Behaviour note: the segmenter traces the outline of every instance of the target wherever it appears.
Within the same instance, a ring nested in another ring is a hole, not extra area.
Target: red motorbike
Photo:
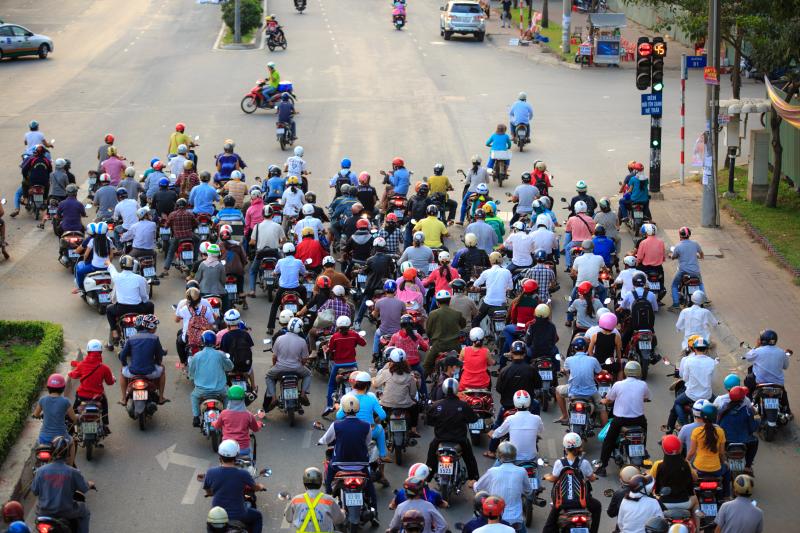
[[[296,314],[299,309],[303,307],[303,301],[300,297],[299,293],[292,291],[287,291],[282,295],[280,305],[280,311],[289,310]]]
[[[274,109],[279,101],[282,93],[288,93],[291,101],[293,102],[297,99],[293,92],[293,86],[292,82],[281,82],[278,86],[277,91],[268,98],[263,97],[263,87],[267,84],[267,80],[261,79],[257,81],[257,85],[250,90],[243,98],[240,105],[242,111],[248,114],[253,114],[258,108],[269,109]]]
[[[473,447],[480,443],[481,433],[488,432],[491,427],[494,416],[493,401],[491,391],[484,389],[468,389],[459,393],[459,398],[464,401],[475,411],[479,418],[476,422],[469,424],[469,429],[470,437]]]

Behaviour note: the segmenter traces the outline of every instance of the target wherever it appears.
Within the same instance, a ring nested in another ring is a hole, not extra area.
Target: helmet
[[[279,313],[279,323],[283,325],[288,325],[289,321],[294,317],[294,313],[291,310],[285,309]]]
[[[670,522],[666,519],[660,516],[653,516],[646,521],[644,528],[645,533],[668,533],[670,526]]]
[[[631,360],[626,363],[624,367],[624,376],[629,377],[641,378],[642,374],[642,369],[640,363],[636,361]],[[603,316],[614,316],[609,313],[609,314]]]
[[[583,296],[590,293],[593,288],[592,283],[588,281],[585,281],[580,283],[577,287],[577,293],[582,296]]]
[[[531,399],[530,395],[527,391],[523,390],[519,390],[514,393],[513,398],[513,403],[516,409],[528,409],[531,403]]]
[[[400,348],[394,348],[389,355],[390,361],[397,363],[404,361],[406,358],[406,354],[404,350]]]
[[[519,231],[524,231],[525,229],[525,223],[521,221],[516,221],[512,226],[513,229]]]
[[[352,323],[350,318],[348,316],[342,315],[344,316],[339,316],[336,320],[336,327],[339,328],[347,328],[351,327]]]
[[[400,318],[400,326],[402,327],[410,325],[413,325],[414,319],[413,321],[413,317],[409,314],[402,314]]]
[[[303,484],[306,488],[313,489],[317,489],[321,487],[323,481],[323,477],[322,473],[318,468],[314,467],[309,467],[304,470],[302,478]]]
[[[518,96],[518,99],[522,101],[526,101],[527,99],[527,94],[524,92],[520,92]]]
[[[300,334],[303,329],[303,320],[297,317],[293,317],[289,322],[287,326],[287,330],[292,333],[296,334]]]
[[[177,149],[179,155],[180,154],[186,154],[188,151],[188,147],[184,144],[180,144]]]
[[[451,258],[449,252],[445,251],[441,251],[438,255],[438,260],[440,263],[445,262],[449,262]]]
[[[527,172],[526,172],[521,175],[521,181],[524,183],[530,183],[532,178],[531,179],[531,174]]]
[[[363,171],[359,174],[358,178],[358,182],[362,185],[366,185],[369,184],[371,178],[370,174],[365,171]]]
[[[573,348],[574,348],[576,352],[583,352],[588,348],[588,344],[584,336],[579,336],[573,340],[571,344]]]
[[[127,199],[128,193],[126,189],[124,189],[126,188],[120,187],[116,189],[116,195],[119,197],[126,197]]]
[[[566,434],[563,438],[562,443],[564,448],[567,450],[579,448],[582,446],[582,440],[580,436],[576,433],[571,432]]]
[[[705,301],[705,295],[703,291],[699,290],[697,290],[691,295],[691,299],[692,303],[699,306],[703,304]]]
[[[282,92],[280,96],[281,101],[285,102],[289,101],[290,97],[289,93],[287,92]]]
[[[706,406],[712,403],[707,400],[701,399],[696,401],[695,401],[692,407],[693,416],[696,418],[701,418],[702,409]]]
[[[294,155],[297,157],[302,157],[304,154],[304,150],[302,146],[296,146],[294,150]]]
[[[759,338],[761,345],[774,345],[777,343],[778,337],[776,332],[772,330],[766,329],[761,332]]]
[[[609,331],[613,330],[616,326],[618,322],[617,318],[615,314],[610,312],[608,312],[600,317],[598,321],[598,325],[603,329]]]
[[[489,201],[484,204],[484,205],[482,209],[488,214],[495,215],[497,211],[497,205],[494,201]]]
[[[208,247],[212,244],[207,241],[205,241],[200,244],[198,248],[201,255],[207,255],[208,253]],[[199,288],[199,283],[198,286]]]
[[[301,237],[313,236],[314,234],[314,229],[310,227],[304,227],[301,231]]]
[[[422,531],[425,526],[425,519],[423,514],[419,511],[415,509],[409,509],[402,514],[401,521],[404,531]],[[404,483],[404,487],[408,493],[408,487],[414,485],[409,485],[409,481],[412,479],[416,479],[416,481],[422,481],[415,478],[410,478]],[[421,486],[416,491],[412,488],[412,494],[417,494],[422,488]]]
[[[442,175],[442,174],[444,170],[444,164],[440,163],[436,163],[433,167],[434,174],[438,176],[438,175]]]
[[[126,167],[124,173],[126,177],[134,177],[135,175],[135,168],[131,166],[127,166],[129,167]]]
[[[404,160],[401,158],[397,157],[392,160],[392,165],[394,166],[401,167],[405,166],[404,164]]]
[[[267,67],[271,69],[275,69],[276,65],[274,62],[271,61],[267,63]]]
[[[502,463],[511,462],[515,462],[517,455],[517,451],[516,446],[509,441],[504,441],[499,444],[496,452],[498,460]],[[516,399],[515,404],[516,406]]]
[[[230,175],[230,178],[234,180],[241,180],[243,176],[240,170],[233,170]]]
[[[619,475],[621,482],[627,484],[635,476],[640,474],[639,470],[635,466],[629,465],[621,469]]]
[[[110,182],[110,175],[107,173],[102,173],[98,178],[99,182],[104,183],[106,183]]]
[[[386,247],[386,240],[382,237],[375,237],[373,241],[373,247],[382,249]]]
[[[606,234],[606,229],[604,226],[597,224],[599,225],[596,225],[594,234],[597,236],[605,236]]]
[[[356,221],[356,228],[359,229],[369,229],[370,225],[369,220],[362,218],[360,218],[360,219]]]
[[[688,239],[691,235],[691,230],[687,227],[681,227],[679,230],[679,237],[682,239]]]
[[[220,249],[218,245],[213,243],[208,245],[207,250],[207,254],[210,255],[220,255]]]
[[[2,505],[2,517],[4,521],[8,522],[12,522],[19,519],[24,519],[24,509],[21,503],[15,500],[11,500]]]
[[[205,346],[214,346],[216,343],[216,336],[215,331],[207,330],[202,333],[201,337],[202,341]]]
[[[448,378],[443,381],[442,386],[442,391],[445,396],[455,396],[458,392],[459,385],[457,380],[454,378]]]
[[[482,158],[478,155],[473,155],[471,158],[471,163],[480,165],[482,162]]]
[[[662,440],[661,445],[665,455],[676,455],[680,453],[682,448],[682,444],[678,436],[669,434],[665,436]]]
[[[224,315],[224,320],[226,324],[233,325],[237,324],[241,317],[239,311],[235,309],[229,309]]]
[[[136,214],[139,219],[143,219],[144,218],[150,214],[150,209],[147,207],[140,207],[136,212]]]
[[[329,289],[332,287],[332,283],[330,278],[327,276],[321,275],[317,277],[316,281],[316,285],[318,288],[325,289]]]
[[[585,192],[587,189],[587,185],[585,181],[583,180],[579,180],[576,184],[576,188],[577,192]]]
[[[689,533],[689,531],[688,527],[682,524],[674,524],[666,531],[669,533]]]
[[[489,190],[488,185],[484,183],[481,183],[477,185],[476,190],[477,193],[483,195],[488,194]]]
[[[585,213],[587,210],[587,206],[586,202],[582,201],[577,201],[574,206],[574,210],[576,214],[579,213]]]
[[[228,524],[229,518],[226,510],[222,507],[217,506],[210,509],[207,516],[207,524],[215,526],[225,526]]]
[[[519,354],[523,355],[527,353],[527,349],[524,342],[520,340],[517,340],[511,343],[510,349],[512,354]]]
[[[26,523],[20,520],[18,520],[11,523],[6,531],[9,533],[31,533],[31,529],[27,525]]]
[[[267,218],[271,217],[273,213],[273,208],[269,205],[265,205],[262,211],[265,218]]]
[[[430,474],[430,470],[428,466],[424,463],[416,463],[410,467],[408,473],[409,477],[415,477],[423,479],[427,479]]]
[[[127,270],[131,270],[134,266],[135,262],[134,258],[129,255],[125,255],[120,258],[119,262],[120,268]]]
[[[709,345],[708,341],[701,337],[699,339],[695,340],[693,344],[692,343],[692,348],[698,350],[704,350],[708,349]]]
[[[732,402],[736,401],[740,401],[744,400],[747,395],[749,391],[747,387],[743,386],[736,386],[731,389],[729,393],[729,397]]]
[[[343,169],[347,169],[351,168],[352,164],[350,159],[348,158],[343,158],[341,161],[341,168]]]
[[[287,178],[286,184],[290,186],[293,185],[297,185],[301,182],[299,182],[299,178],[296,176],[291,176]]]
[[[644,287],[647,279],[645,274],[642,272],[637,272],[632,278],[632,283],[634,287]]]
[[[483,330],[479,327],[472,327],[469,332],[469,337],[470,341],[474,342],[478,342],[483,340],[485,335]]]
[[[331,256],[325,256],[322,260],[321,264],[323,267],[328,266],[335,266],[336,262],[336,260]]]
[[[607,197],[603,197],[599,200],[598,205],[601,209],[601,210],[606,211],[610,210],[610,201]]]
[[[358,399],[355,395],[351,394],[346,394],[341,400],[341,408],[345,414],[357,414],[360,408],[360,404]]]
[[[451,296],[451,294],[448,290],[444,289],[437,292],[436,291],[435,297],[437,301],[439,301],[450,300]]]
[[[417,276],[417,271],[415,268],[411,267],[403,271],[403,277],[406,281],[410,281],[414,280]]]
[[[61,459],[65,458],[68,453],[71,446],[71,442],[67,437],[61,436],[57,436],[52,440],[51,444],[52,450],[52,454],[53,458],[57,459]]]
[[[38,121],[34,120],[32,120],[29,124],[29,129],[33,130],[37,130],[39,126],[39,125]]]
[[[158,184],[159,187],[168,187],[170,183],[168,178],[164,177],[159,179]]]
[[[460,292],[465,290],[466,288],[466,283],[463,279],[459,278],[455,278],[450,284],[451,288],[456,292]]]
[[[486,213],[483,209],[479,209],[475,211],[474,217],[477,219],[484,220],[486,217]]]
[[[503,514],[505,507],[505,502],[501,497],[495,496],[489,496],[482,502],[482,515],[488,519],[499,519]]]
[[[390,213],[386,215],[385,222],[388,223],[392,222],[393,223],[398,223],[399,221],[398,217],[393,213]]]
[[[384,282],[384,291],[388,293],[395,293],[397,289],[397,283],[393,280],[388,280]]]
[[[464,237],[464,242],[467,247],[473,247],[477,246],[478,242],[478,240],[476,235],[472,233],[467,233]]]
[[[499,265],[502,261],[502,256],[499,252],[495,251],[490,254],[489,255],[489,261],[491,265]]]
[[[55,160],[55,168],[61,169],[65,167],[66,166],[66,162],[65,159],[61,158],[59,158]]]
[[[534,258],[536,262],[545,262],[547,259],[547,253],[545,250],[541,249],[537,249],[534,253]]]
[[[547,168],[546,163],[540,160],[540,161],[535,162],[534,167],[535,169],[540,171],[541,172],[545,172]]]
[[[531,294],[535,293],[538,289],[538,282],[533,279],[526,279],[522,285],[523,292],[526,294]]]
[[[717,407],[710,403],[703,406],[700,412],[700,417],[703,421],[710,422],[716,422],[718,412]]]
[[[653,224],[644,224],[643,227],[644,231],[647,236],[651,236],[655,234],[657,230],[656,226]]]
[[[551,313],[550,307],[546,304],[542,303],[536,306],[535,311],[535,318],[549,318]]]
[[[284,254],[294,254],[295,252],[295,246],[291,243],[284,243],[282,250]]]
[[[234,458],[239,455],[240,448],[239,444],[235,440],[227,439],[222,441],[219,445],[217,452],[221,457],[230,458]]]
[[[46,384],[47,388],[54,388],[58,389],[61,388],[65,388],[66,384],[66,381],[63,375],[56,373],[52,373],[48,378]]]
[[[228,390],[227,396],[229,400],[243,400],[245,397],[245,390],[242,386],[238,385],[233,385]]]
[[[428,216],[437,216],[438,213],[438,209],[436,205],[430,205],[426,207],[426,212]]]
[[[183,123],[177,123],[175,127],[175,131],[183,133],[185,130],[185,124]]]
[[[343,297],[345,294],[345,290],[343,286],[341,285],[335,285],[332,289],[332,294],[335,296],[339,297]]]
[[[736,495],[747,496],[751,496],[753,491],[754,485],[754,479],[750,475],[744,474],[739,474],[735,479],[733,483],[734,491]]]
[[[102,342],[101,341],[96,339],[91,339],[87,344],[87,349],[86,347],[87,352],[102,352],[103,348]]]
[[[270,165],[268,168],[268,175],[271,177],[278,177],[280,176],[282,172],[281,168],[275,165]]]
[[[736,374],[728,374],[724,379],[723,384],[725,389],[729,391],[733,388],[741,385],[740,377]]]
[[[634,256],[629,255],[624,257],[623,262],[626,266],[631,267],[635,267],[637,263],[637,260],[635,256]]]

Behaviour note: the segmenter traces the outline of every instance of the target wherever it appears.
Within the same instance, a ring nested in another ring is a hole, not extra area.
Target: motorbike
[[[80,246],[84,239],[84,233],[77,231],[69,231],[63,233],[59,241],[59,261],[64,267],[74,271],[75,265],[80,259],[80,255],[77,251],[78,246]]]
[[[52,445],[48,443],[49,444],[37,444],[34,450],[34,461],[32,469],[32,473],[35,475],[36,471],[42,466],[51,462],[53,458],[52,455]]]
[[[435,477],[441,494],[443,499],[450,502],[450,496],[460,494],[466,481],[467,475],[466,466],[462,458],[461,447],[459,444],[450,442],[442,442],[438,444],[437,453],[437,469]]]
[[[235,464],[236,468],[246,471],[256,481],[262,477],[266,478],[272,476],[272,472],[271,468],[266,468],[258,470],[255,465],[255,454],[251,457],[244,455],[240,455],[235,460]],[[256,490],[251,486],[246,486],[243,493],[244,505],[245,509],[255,509],[258,507],[257,502]],[[228,525],[226,532],[235,533],[247,533],[248,530],[244,523],[237,521],[231,521]],[[196,478],[198,482],[203,482],[205,478],[206,473],[199,473]],[[251,432],[251,450],[255,453],[255,449],[252,445],[255,441]],[[214,495],[206,494],[206,498]],[[268,490],[264,487],[263,491]]]
[[[294,5],[297,11],[302,14],[306,7],[306,0],[294,0]]]
[[[630,361],[635,361],[639,362],[642,370],[642,379],[646,380],[648,375],[649,367],[659,361],[660,357],[654,349],[656,339],[653,331],[644,329],[634,331],[631,340],[629,344],[627,358]]]
[[[394,213],[398,220],[398,225],[401,226],[407,222],[406,219],[407,199],[403,196],[395,195],[390,197],[387,204],[388,206],[387,213]]]
[[[293,86],[292,82],[281,82],[278,86],[277,91],[267,98],[264,97],[262,91],[268,80],[261,79],[256,81],[256,86],[251,89],[242,99],[240,104],[241,110],[247,114],[252,114],[258,109],[274,109],[280,100],[282,92],[288,93],[291,101],[293,102],[297,99],[293,91]]]
[[[184,239],[179,242],[176,248],[174,264],[181,272],[185,274],[189,272],[193,264],[195,259],[194,244],[192,239]]]
[[[139,429],[145,431],[147,419],[153,416],[158,409],[159,395],[157,384],[155,381],[148,380],[146,376],[135,376],[129,380],[126,392],[126,408],[129,416],[138,421]]]
[[[601,398],[605,398],[611,388],[613,384],[614,378],[611,373],[607,370],[604,369],[595,375],[595,383],[597,384],[598,392]]]
[[[227,275],[225,282],[225,290],[228,296],[231,307],[235,307],[241,303],[240,295],[238,291],[237,280],[235,276],[231,275]]]
[[[405,9],[395,8],[392,13],[392,21],[394,26],[396,30],[402,30],[406,23],[406,16]]]
[[[58,200],[51,197],[48,202],[47,209],[47,217],[50,219],[54,235],[59,238],[61,234],[60,225],[60,220],[58,214]]]
[[[533,460],[516,461],[514,465],[525,468],[532,491],[532,493],[526,496],[523,501],[523,512],[525,519],[525,525],[530,528],[532,521],[533,506],[544,507],[547,503],[545,499],[539,496],[544,490],[541,484],[538,474],[538,469],[545,466],[545,461],[541,458]]]
[[[557,520],[559,533],[589,533],[591,526],[591,513],[587,510],[579,509],[577,510],[562,511],[559,515]]]
[[[499,353],[500,352],[504,341],[503,332],[506,326],[507,310],[503,309],[495,310],[490,313],[490,327],[489,331],[495,347],[495,351]]]
[[[74,533],[78,531],[79,521],[77,518],[68,518],[53,516],[36,516],[35,523],[37,533]],[[76,502],[85,502],[86,497],[84,493],[76,491],[73,494],[73,500]],[[92,484],[90,490],[97,490]]]
[[[197,215],[197,226],[194,231],[195,235],[200,242],[207,241],[212,242],[217,238],[212,235],[212,226],[213,228],[212,215],[202,213]]]
[[[99,400],[89,400],[81,403],[76,412],[78,419],[75,425],[75,436],[77,443],[85,449],[86,457],[86,461],[92,461],[94,450],[106,436],[104,426],[102,422],[102,408]]]
[[[300,297],[299,293],[292,291],[288,291],[283,293],[280,304],[279,312],[285,310],[289,310],[296,314],[299,309],[303,306],[303,301]]]
[[[272,302],[273,295],[277,281],[274,275],[274,271],[277,263],[277,258],[272,256],[266,256],[261,258],[258,276],[259,285],[263,292],[266,292],[268,300]]]
[[[111,302],[111,295],[113,288],[113,282],[110,273],[104,269],[87,274],[83,282],[83,290],[82,297],[87,304],[95,308],[101,316],[106,313],[106,308]]]
[[[609,9],[607,4],[607,0],[574,0],[574,5],[577,11],[581,13],[586,13],[607,12]]]
[[[145,278],[148,286],[149,297],[152,298],[153,292],[153,286],[160,284],[160,281],[157,274],[155,264],[155,255],[139,256],[137,260],[138,263],[137,272]]]
[[[666,289],[664,283],[664,277],[663,272],[659,272],[658,270],[643,266],[642,268],[647,276],[647,289],[655,294],[660,303],[666,294]]]
[[[612,456],[614,461],[621,469],[623,465],[631,465],[639,467],[646,466],[648,456],[646,450],[646,434],[644,430],[641,426],[623,426]]]
[[[484,389],[467,389],[459,393],[459,397],[468,404],[479,417],[477,421],[469,424],[468,428],[472,445],[477,446],[480,442],[481,434],[489,431],[491,427],[494,415],[493,402],[491,391]]]
[[[497,182],[499,188],[501,187],[504,180],[508,179],[508,169],[510,162],[510,151],[492,151],[492,156],[494,159],[493,168],[488,170],[492,177],[492,181]],[[507,156],[503,158],[500,158],[501,154]]]
[[[29,185],[28,190],[27,202],[25,205],[26,210],[32,213],[35,220],[39,220],[41,212],[45,207],[45,203],[44,194],[45,190],[44,186],[38,185]]]
[[[551,357],[544,356],[534,358],[532,364],[539,374],[542,384],[541,388],[536,391],[536,399],[539,401],[542,411],[547,412],[550,402],[554,399],[555,385],[558,379],[554,379],[554,366]]]
[[[167,256],[172,233],[171,228],[167,224],[167,220],[164,216],[159,223],[159,235],[157,243],[160,247],[163,253],[164,259]]]
[[[339,470],[334,477],[333,488],[334,496],[338,497],[340,507],[344,511],[346,518],[341,530],[350,533],[355,533],[360,530],[362,525],[369,523],[374,527],[378,525],[377,511],[369,505],[366,490],[369,479],[369,465],[361,463],[337,463]]]
[[[518,124],[515,126],[514,137],[514,141],[518,147],[520,152],[522,152],[525,145],[531,143],[530,136],[530,124]]]
[[[568,419],[569,431],[580,435],[584,442],[589,439],[587,438],[594,434],[596,412],[590,398],[574,397],[569,398],[568,409],[569,418]]]
[[[397,408],[393,408],[389,417],[387,417],[388,427],[386,438],[387,445],[393,452],[396,465],[402,465],[403,455],[407,447],[416,444],[409,436],[407,413],[405,409]]]
[[[700,531],[713,530],[715,518],[722,503],[722,478],[713,476],[699,475],[695,483],[695,494],[697,497],[699,505],[699,519]]]
[[[241,386],[245,391],[245,404],[250,405],[257,397],[257,390],[254,390],[249,381],[247,373],[232,371],[227,373],[228,383],[229,386]]]
[[[754,395],[754,399],[757,407],[761,424],[761,431],[766,441],[770,442],[774,440],[778,427],[788,424],[789,419],[789,415],[786,404],[783,400],[784,388],[781,384],[767,383],[757,385]]]
[[[629,216],[624,220],[629,229],[635,244],[636,247],[642,239],[641,232],[641,227],[646,221],[644,208],[644,204],[638,203],[631,203]]]
[[[281,26],[277,26],[274,30],[267,33],[267,38],[266,45],[270,51],[274,51],[277,47],[281,47],[285,50],[288,44],[285,35]]]
[[[135,322],[137,315],[136,313],[127,313],[120,317],[117,322],[117,329],[119,333],[119,345],[123,347],[127,339],[136,333]]]
[[[276,139],[280,145],[282,151],[286,149],[287,146],[292,146],[294,142],[294,138],[292,135],[291,125],[287,123],[281,122],[276,122]]]
[[[218,419],[223,408],[223,400],[216,396],[200,397],[201,433],[211,441],[212,450],[216,452],[221,440],[221,432],[212,425]]]
[[[746,458],[746,447],[745,443],[735,442],[726,442],[726,454],[727,462],[731,475],[731,480],[735,480],[738,475],[747,473],[745,472]],[[730,490],[734,490],[732,486]]]
[[[684,308],[690,307],[692,304],[691,297],[700,287],[701,281],[699,276],[688,274],[682,274],[679,284],[679,295],[680,305]]]
[[[367,274],[362,272],[366,262],[357,260],[352,260],[354,278],[353,288],[349,291],[355,302],[360,302],[364,294],[367,281]]]

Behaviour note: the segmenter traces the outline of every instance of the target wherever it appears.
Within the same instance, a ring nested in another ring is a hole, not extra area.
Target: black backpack
[[[337,175],[337,178],[335,184],[336,196],[342,195],[341,188],[344,184],[351,185],[350,174],[349,170],[347,174],[342,174],[341,170]]]
[[[224,339],[230,336],[230,340],[225,344],[234,366],[234,370],[238,372],[244,372],[249,371],[252,365],[252,349],[251,342],[248,342],[247,334],[241,331],[235,332],[233,331],[226,334]]]
[[[536,178],[536,180],[534,184],[541,194],[545,194],[547,191],[547,184],[543,174],[542,176]]]
[[[553,505],[556,509],[561,510],[586,509],[588,494],[588,487],[583,473],[580,468],[583,458],[579,456],[571,465],[566,457],[562,457],[559,461],[562,467],[560,474],[552,489],[552,499]]]
[[[631,326],[634,330],[647,329],[653,330],[655,318],[652,306],[647,298],[649,290],[645,287],[641,297],[635,289],[633,292],[634,301],[631,306]]]

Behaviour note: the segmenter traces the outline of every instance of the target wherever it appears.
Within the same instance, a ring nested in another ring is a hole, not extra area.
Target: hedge
[[[261,0],[241,0],[240,5],[240,26],[241,34],[243,35],[254,29],[258,28],[261,24],[263,15],[263,9]],[[235,16],[235,1],[229,0],[222,5],[222,18],[232,34],[234,32]]]
[[[0,395],[3,401],[3,408],[0,412],[0,464],[4,460],[13,445],[30,414],[31,404],[38,398],[48,375],[63,358],[63,330],[60,325],[41,321],[0,321],[0,342],[12,338],[17,338],[38,343],[32,350],[30,359],[14,373],[4,377],[0,385]]]

